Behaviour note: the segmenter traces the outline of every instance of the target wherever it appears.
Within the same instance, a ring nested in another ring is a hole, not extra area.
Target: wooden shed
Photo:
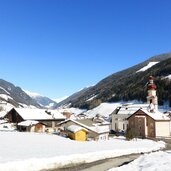
[[[29,120],[25,121],[23,121],[19,123],[18,123],[17,127],[19,131],[34,132],[40,132],[38,133],[42,132],[41,133],[45,132],[45,125],[44,124],[37,121]]]
[[[74,140],[81,141],[86,141],[87,140],[87,136],[88,130],[84,129],[83,127],[76,125],[70,125],[71,126],[67,127],[67,130],[66,130],[68,134],[68,137]]]

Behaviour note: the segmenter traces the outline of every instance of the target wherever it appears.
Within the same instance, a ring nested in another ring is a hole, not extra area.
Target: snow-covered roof
[[[137,110],[142,109],[148,109],[146,108],[150,105],[148,104],[132,104],[130,105],[124,105],[121,107],[120,108],[118,112],[117,111],[117,115],[131,115],[137,111]]]
[[[2,118],[8,113],[5,111],[1,111],[0,114],[0,118]]]
[[[91,127],[92,130],[100,134],[103,133],[109,132],[110,130],[109,131],[109,126],[94,126],[96,127]]]
[[[71,121],[72,122],[90,131],[92,131],[99,134],[100,133],[109,132],[109,126],[105,126],[107,125],[103,126],[105,125],[101,126],[100,125],[98,126],[99,125],[94,126],[90,126],[92,127],[86,125],[74,120],[70,119],[66,120],[60,123],[60,125]],[[105,127],[107,128],[104,128]]]
[[[67,130],[72,132],[75,133],[81,130],[85,130],[88,131],[88,130],[83,128],[83,127],[76,125],[69,125],[71,126],[67,127]]]
[[[164,114],[158,111],[153,112],[155,113],[150,112],[146,109],[141,109],[141,110],[155,120],[170,120],[170,118]]]
[[[17,124],[20,126],[30,126],[35,125],[39,123],[38,121],[30,120],[26,120],[28,121],[23,121]]]
[[[50,110],[42,109],[38,109],[22,108],[15,108],[16,112],[25,120],[52,120],[65,119],[65,118],[61,113],[56,110]]]

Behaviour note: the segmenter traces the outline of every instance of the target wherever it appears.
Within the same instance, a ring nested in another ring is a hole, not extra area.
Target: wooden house
[[[25,108],[14,108],[10,110],[4,117],[5,118],[9,121],[7,122],[15,123],[16,125],[24,121],[37,121],[45,125],[49,129],[55,129],[58,123],[65,120],[65,118],[62,114],[55,110],[36,109]]]
[[[112,119],[111,130],[117,133],[118,132],[126,132],[126,131],[128,127],[128,119],[127,121],[128,117],[129,117],[138,110],[141,109],[145,109],[150,105],[146,104],[123,104],[123,105],[115,109],[113,113],[112,114]]]
[[[153,137],[151,138],[160,137],[169,137],[170,135],[170,118],[168,117],[164,114],[159,112],[160,111],[152,112],[144,109],[140,109],[137,111],[132,115],[128,118],[129,127],[135,136],[140,137]]]
[[[37,121],[29,120],[25,121],[23,121],[19,123],[18,122],[17,129],[20,131],[33,132],[37,132],[41,133],[45,132],[45,125],[44,124]]]
[[[87,130],[88,131],[87,136],[87,140],[107,140],[109,137],[109,124],[103,123],[105,124],[100,123],[102,124],[96,124],[98,123],[94,124],[92,120],[93,119],[86,119],[76,120],[78,121],[70,119],[69,119],[64,121],[59,124],[58,125],[64,129],[62,130],[67,130],[69,126],[74,125],[79,126]]]

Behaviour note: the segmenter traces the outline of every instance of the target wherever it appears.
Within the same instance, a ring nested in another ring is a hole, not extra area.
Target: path
[[[134,160],[138,158],[141,154],[129,154],[131,155],[127,155],[113,158],[109,159],[106,159],[90,163],[80,165],[72,167],[73,168],[68,168],[56,169],[50,171],[98,171],[105,171],[115,167],[118,167],[122,165],[127,164]],[[171,150],[171,139],[159,139],[157,140],[161,140],[167,143],[166,148],[162,151]]]
[[[127,155],[113,158],[101,160],[90,163],[89,163],[78,165],[68,168],[54,169],[50,171],[98,171],[96,170],[100,171],[104,171],[107,170],[111,168],[120,166],[124,164],[127,164],[132,161],[139,157],[142,154],[129,154],[131,155]]]

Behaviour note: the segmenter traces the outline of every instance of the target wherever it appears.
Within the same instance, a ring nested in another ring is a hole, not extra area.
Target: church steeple
[[[155,77],[151,76],[150,75],[147,87],[148,91],[147,100],[148,105],[149,103],[149,108],[150,112],[156,112],[154,111],[158,110],[158,98],[156,94],[157,87],[154,82],[154,78]]]

